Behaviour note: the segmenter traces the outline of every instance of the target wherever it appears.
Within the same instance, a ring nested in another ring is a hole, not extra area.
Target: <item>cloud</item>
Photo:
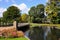
[[[27,13],[27,15],[29,10],[30,10],[27,6],[27,5],[23,3],[18,5],[17,4],[13,4],[10,6],[15,6],[19,8],[22,12],[20,13]],[[0,6],[0,17],[3,17],[3,12],[7,10],[6,8],[1,8]]]
[[[22,12],[23,13],[28,13],[29,9],[26,4],[23,3],[18,5],[17,4],[13,4],[13,6],[15,6],[19,8]]]
[[[3,15],[3,12],[7,10],[5,8],[1,8],[0,6],[0,17],[4,16]]]

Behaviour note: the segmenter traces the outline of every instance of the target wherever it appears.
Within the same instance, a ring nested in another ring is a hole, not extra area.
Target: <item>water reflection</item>
[[[59,40],[60,36],[60,29],[56,29],[55,27],[51,28],[52,27],[45,27],[39,26],[41,27],[35,26],[37,27],[34,27],[25,32],[26,36],[30,38],[30,40]]]

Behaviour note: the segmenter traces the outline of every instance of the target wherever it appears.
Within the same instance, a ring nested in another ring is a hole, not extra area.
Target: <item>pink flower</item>
[[[18,35],[17,34],[16,32],[12,32],[12,36],[14,37]]]

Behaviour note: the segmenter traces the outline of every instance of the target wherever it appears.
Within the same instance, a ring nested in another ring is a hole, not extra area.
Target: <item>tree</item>
[[[3,18],[5,21],[6,22],[8,18],[8,16],[9,16],[7,11],[6,11],[4,12],[3,13]]]
[[[18,8],[14,6],[11,6],[7,9],[8,10],[3,13],[3,17],[8,20],[18,20],[18,18],[19,18],[21,14],[19,9]]]
[[[47,21],[49,18],[50,20],[49,19],[50,22],[51,23],[57,23],[57,16],[58,12],[57,11],[56,2],[54,1],[50,1],[52,2],[48,3],[45,9],[46,9],[47,17]]]
[[[45,15],[44,14],[44,10],[45,6],[42,4],[37,5],[35,8],[35,6],[31,7],[29,11],[30,19],[32,22],[36,23],[40,23],[41,22],[42,24],[42,21]],[[32,18],[33,18],[33,19],[32,20]],[[39,20],[38,21],[38,19],[39,19]]]
[[[38,17],[43,18],[44,18],[44,10],[45,6],[42,4],[38,4],[40,5],[37,5],[36,9],[37,13],[36,11]]]
[[[21,15],[21,21],[24,22],[28,22],[28,15],[25,13]]]
[[[43,4],[39,4],[38,6],[37,4],[36,11],[36,19],[38,20],[35,20],[39,22],[37,23],[44,23],[42,22],[45,16],[44,14],[44,10],[45,6]]]
[[[36,10],[35,6],[34,6],[30,8],[29,13],[30,18],[30,22],[33,22],[34,16],[35,18]],[[32,18],[33,16],[33,20]]]

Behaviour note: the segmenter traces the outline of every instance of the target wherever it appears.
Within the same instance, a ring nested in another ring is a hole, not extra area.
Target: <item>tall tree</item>
[[[57,13],[58,15],[56,3],[55,1],[50,1],[52,2],[48,3],[46,7],[47,19],[51,19],[47,21],[50,21],[50,23],[57,23]]]
[[[37,17],[43,18],[44,16],[44,8],[45,8],[43,4],[38,4],[40,5],[37,5],[36,9]]]
[[[42,20],[44,17],[44,8],[45,8],[43,4],[41,4],[37,5],[35,8],[35,6],[31,7],[29,11],[30,19],[32,21],[36,23],[40,22],[39,23],[41,22],[42,24]]]
[[[30,18],[30,22],[33,22],[34,16],[35,18],[36,10],[35,6],[34,6],[30,8],[29,13]]]
[[[3,13],[3,17],[8,20],[14,20],[14,19],[18,20],[18,18],[19,18],[21,14],[19,9],[18,8],[14,6],[11,6],[7,9],[8,10]]]
[[[45,16],[44,14],[44,10],[45,6],[43,4],[39,4],[38,6],[37,4],[36,11],[36,21],[40,23],[42,23],[43,20]]]

